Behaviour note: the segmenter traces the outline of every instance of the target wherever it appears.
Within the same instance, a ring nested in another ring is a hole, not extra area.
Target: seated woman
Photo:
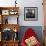
[[[38,41],[36,33],[30,28],[28,29],[26,30],[28,31],[26,31],[21,43],[22,46],[41,46],[40,42]]]

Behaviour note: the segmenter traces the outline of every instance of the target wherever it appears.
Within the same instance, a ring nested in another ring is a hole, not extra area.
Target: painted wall
[[[43,26],[43,19],[44,15],[43,17],[43,11],[42,0],[23,0],[25,1],[21,0],[23,1],[19,1],[21,5],[20,11],[21,9],[20,13],[19,24],[23,26]],[[24,7],[38,7],[38,21],[24,21]],[[42,17],[41,18],[41,16],[42,16]],[[20,18],[21,18],[21,19],[20,20]]]
[[[43,13],[43,9],[42,2],[44,1],[40,0],[20,0],[22,1],[18,0],[17,1],[18,4],[16,5],[20,7],[19,14],[20,15],[19,18],[19,22],[20,26],[43,26],[44,22],[43,24],[43,18],[44,20],[43,16],[44,18]],[[38,21],[24,21],[24,7],[38,7]],[[16,6],[15,5],[14,1],[16,0],[8,0],[10,1],[6,0],[0,0],[0,6],[5,7],[3,6],[7,7],[8,5],[8,7],[12,6]],[[13,20],[13,22],[14,22],[14,21]],[[26,23],[26,24],[25,25],[25,23]]]

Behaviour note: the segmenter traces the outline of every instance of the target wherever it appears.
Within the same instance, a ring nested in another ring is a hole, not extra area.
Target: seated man
[[[41,46],[41,45],[37,39],[36,37],[37,37],[36,33],[30,28],[28,29],[27,30],[25,33],[24,37],[23,37],[21,45],[24,46]]]

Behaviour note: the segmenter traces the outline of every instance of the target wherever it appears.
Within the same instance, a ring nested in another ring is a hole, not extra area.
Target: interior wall
[[[44,1],[40,0],[20,0],[22,1],[18,0],[17,1],[18,4],[16,5],[19,6],[20,10],[19,8],[19,16],[20,14],[19,18],[19,22],[20,26],[43,26],[44,23],[43,22],[44,18],[43,13],[43,9],[42,2]],[[24,7],[38,7],[38,21],[25,21],[24,18]],[[2,7],[6,6],[5,7],[15,6],[15,2],[14,1],[16,0],[8,0],[10,1],[6,0],[0,0],[0,6]],[[13,22],[14,22],[14,21],[13,20]],[[25,25],[25,23],[26,23],[26,24]]]
[[[46,0],[44,0],[43,3],[43,7],[44,9],[43,8],[44,12],[44,26],[46,26]]]
[[[43,11],[42,0],[33,0],[35,1],[31,0],[26,0],[22,1],[23,0],[17,2],[20,2],[21,7],[20,10],[22,11],[20,11],[19,24],[22,26],[43,26],[44,22],[43,24],[43,19],[44,15],[43,17]],[[38,21],[24,21],[24,7],[38,7]],[[21,18],[21,19],[20,20],[20,18]]]

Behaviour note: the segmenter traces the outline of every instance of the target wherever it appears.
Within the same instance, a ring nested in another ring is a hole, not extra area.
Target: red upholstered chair
[[[27,39],[33,36],[37,39],[36,37],[37,37],[36,33],[32,30],[34,29],[28,28],[25,33],[23,38],[22,39],[21,45],[23,46],[27,46],[27,45],[25,41]],[[40,42],[37,40],[37,44],[33,46],[41,46]]]

